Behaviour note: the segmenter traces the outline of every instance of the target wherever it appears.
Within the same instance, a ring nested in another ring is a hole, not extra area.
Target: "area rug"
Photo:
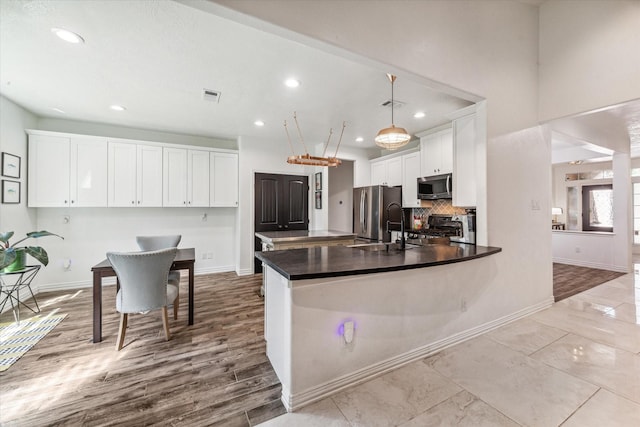
[[[0,372],[6,371],[15,362],[59,324],[68,314],[61,314],[59,315],[40,315],[27,319],[21,319],[20,323],[13,322],[0,324]]]
[[[592,288],[623,275],[624,273],[606,270],[556,263],[553,263],[553,294],[556,302]]]

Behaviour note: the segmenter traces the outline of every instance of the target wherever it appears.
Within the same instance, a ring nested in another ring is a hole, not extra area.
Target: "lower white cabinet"
[[[210,152],[210,206],[215,207],[238,207],[238,155],[235,153],[226,153]]]
[[[107,207],[107,143],[104,139],[78,136],[71,137],[35,134],[29,134],[28,181],[28,206],[33,207]]]

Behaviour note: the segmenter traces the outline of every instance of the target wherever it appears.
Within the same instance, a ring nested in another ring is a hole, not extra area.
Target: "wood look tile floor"
[[[42,293],[37,297],[43,312],[68,313],[67,318],[11,367],[0,375],[0,426],[37,426],[70,425],[96,426],[111,425],[143,426],[152,425],[183,426],[252,426],[286,412],[280,401],[281,386],[265,354],[263,300],[258,296],[262,275],[238,277],[234,272],[196,276],[195,325],[187,327],[187,291],[185,279],[181,285],[179,319],[170,321],[172,340],[165,341],[160,311],[130,316],[124,348],[118,353],[115,348],[119,317],[115,309],[115,286],[105,286],[103,294],[103,343],[92,344],[92,310],[91,289]],[[12,314],[9,310],[0,316],[1,322],[12,321]]]
[[[556,302],[590,289],[596,286],[621,276],[624,274],[619,272],[557,263],[553,263],[553,289],[554,299]]]

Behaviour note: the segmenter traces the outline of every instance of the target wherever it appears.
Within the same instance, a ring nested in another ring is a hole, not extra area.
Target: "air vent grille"
[[[218,103],[221,95],[221,91],[206,89],[207,88],[203,89],[203,99],[207,101],[214,102]]]
[[[380,104],[383,107],[391,107],[393,103],[393,107],[395,108],[399,108],[405,105],[406,103],[400,101],[394,100],[393,101],[389,99]]]

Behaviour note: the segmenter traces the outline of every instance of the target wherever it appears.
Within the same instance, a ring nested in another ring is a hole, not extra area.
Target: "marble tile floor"
[[[282,415],[259,425],[264,427],[297,426],[530,426],[540,427],[553,426],[609,427],[640,426],[640,263],[632,274],[627,274],[556,303],[550,308],[403,367],[303,408],[296,412]]]

